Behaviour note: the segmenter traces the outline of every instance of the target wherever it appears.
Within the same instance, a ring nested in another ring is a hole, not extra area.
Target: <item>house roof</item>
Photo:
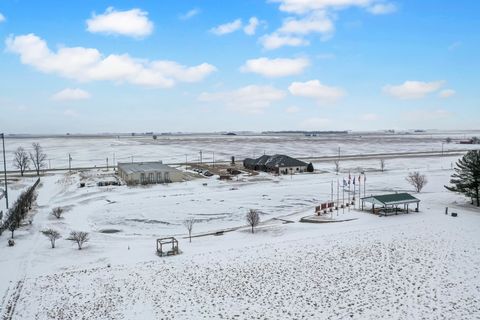
[[[145,162],[123,163],[118,163],[118,168],[127,174],[138,173],[146,173],[162,171],[173,172],[178,170],[167,165],[162,163],[161,160],[157,162]]]
[[[298,167],[307,166],[307,163],[291,157],[284,155],[277,154],[272,156],[268,155],[264,155],[256,159],[250,159],[248,158],[244,160],[244,163],[249,165],[266,166],[267,168],[286,167]]]
[[[396,193],[394,194],[378,195],[367,197],[361,198],[361,200],[367,202],[375,204],[384,205],[392,205],[408,203],[416,203],[421,201],[408,193]]]

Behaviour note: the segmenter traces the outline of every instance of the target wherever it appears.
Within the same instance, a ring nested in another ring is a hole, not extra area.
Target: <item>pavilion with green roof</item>
[[[372,195],[368,197],[364,197],[360,199],[361,201],[362,209],[363,211],[366,203],[370,203],[371,207],[372,213],[375,213],[387,215],[387,213],[393,213],[398,214],[398,212],[404,212],[409,213],[409,205],[416,204],[415,212],[419,212],[419,206],[420,200],[408,193],[393,193],[395,194],[376,195]],[[403,206],[403,209],[400,207]]]

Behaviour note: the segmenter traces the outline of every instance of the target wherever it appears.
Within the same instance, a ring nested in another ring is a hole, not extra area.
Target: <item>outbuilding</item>
[[[415,212],[419,212],[419,206],[420,200],[408,193],[394,193],[396,194],[374,195],[367,197],[361,198],[362,211],[363,209],[364,211],[365,203],[370,203],[371,207],[372,213],[382,214],[386,215],[389,213],[393,213],[398,214],[398,212],[402,212],[409,213],[410,210],[409,205],[416,205]]]
[[[118,175],[128,184],[152,184],[163,183],[180,182],[184,180],[184,176],[182,172],[165,164],[160,161],[155,162],[142,162],[122,163],[118,163]]]

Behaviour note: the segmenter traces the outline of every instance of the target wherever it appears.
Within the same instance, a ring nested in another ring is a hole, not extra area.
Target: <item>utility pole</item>
[[[115,170],[115,153],[113,153],[113,166]]]
[[[107,172],[109,168],[108,160],[108,156],[106,159],[106,162]]]
[[[213,158],[212,162],[212,166],[215,167],[215,154],[216,153],[212,152],[212,160]]]
[[[187,170],[188,163],[187,154],[185,154],[185,170]]]
[[[72,158],[70,154],[68,154],[69,169],[69,172],[71,172],[71,164]]]
[[[6,165],[5,146],[4,137],[4,133],[1,134],[2,138],[3,153],[4,171],[4,177],[5,191],[4,191],[6,202],[6,209],[10,208],[9,207],[8,200],[8,189],[7,176]]]
[[[200,155],[200,164],[202,164],[202,153],[201,149],[199,153]]]

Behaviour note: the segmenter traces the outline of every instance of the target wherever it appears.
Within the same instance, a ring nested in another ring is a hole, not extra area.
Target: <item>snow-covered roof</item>
[[[127,174],[138,173],[145,173],[163,171],[163,172],[167,171],[172,172],[177,170],[165,164],[160,161],[156,162],[145,162],[123,163],[118,163],[118,168]]]
[[[380,205],[392,205],[408,203],[414,203],[419,202],[421,201],[408,193],[396,193],[394,194],[378,195],[367,197],[361,198],[361,200],[367,202]]]
[[[304,162],[294,158],[284,155],[277,154],[272,156],[264,155],[256,159],[245,159],[244,163],[249,165],[266,166],[267,168],[286,167],[298,167],[307,166],[308,164]]]

